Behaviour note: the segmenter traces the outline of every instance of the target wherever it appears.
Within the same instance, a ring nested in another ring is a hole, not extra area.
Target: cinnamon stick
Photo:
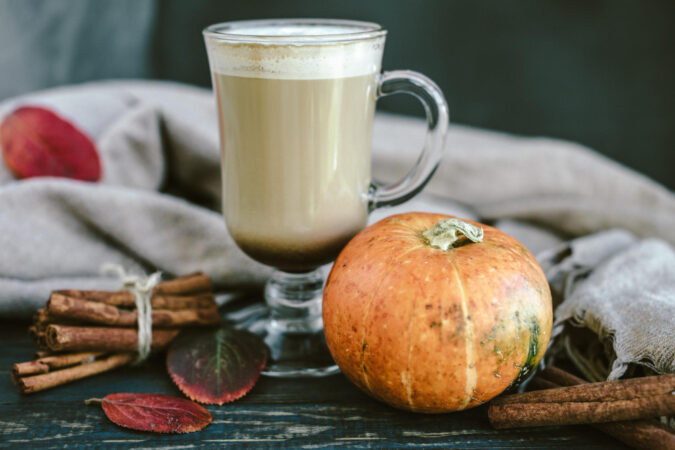
[[[29,333],[36,343],[40,348],[46,348],[46,336],[45,329],[39,329],[35,326],[29,326]]]
[[[675,375],[661,375],[657,376],[643,377],[622,380],[588,383],[505,396],[499,398],[499,404],[526,403],[545,403],[588,402],[592,401],[599,402],[609,402],[663,395],[675,391]]]
[[[52,324],[47,327],[46,334],[46,344],[51,351],[93,351],[116,352],[133,352],[138,349],[137,329],[131,328],[99,327],[73,326]],[[151,350],[157,350],[162,349],[177,336],[180,330],[176,329],[157,329],[152,332]]]
[[[489,420],[495,428],[506,428],[536,426],[578,424],[622,421],[655,417],[675,413],[675,395],[671,395],[675,388],[675,375],[663,375],[654,377],[648,377],[598,383],[591,383],[499,397],[492,402],[488,411]]]
[[[34,337],[37,332],[43,332],[47,325],[53,322],[53,318],[47,312],[45,308],[41,308],[36,311],[33,316],[33,326],[28,329]]]
[[[52,323],[59,323],[65,325],[77,325],[83,323],[70,317],[57,317],[54,315],[49,313],[46,308],[42,308],[37,310],[33,317],[33,327],[28,329],[33,333],[43,333],[48,325]]]
[[[131,327],[137,325],[137,310],[124,310],[108,304],[71,297],[56,293],[52,293],[47,304],[47,313],[57,318],[62,318],[68,320],[76,320],[89,323],[112,325],[124,327]],[[152,310],[152,327],[174,327],[194,325],[217,325],[221,321],[215,302],[211,308],[175,310]]]
[[[559,425],[585,424],[650,418],[675,413],[675,397],[671,394],[639,398],[630,400],[608,401],[570,402],[558,403],[554,402],[532,403],[519,403],[501,404],[497,402],[492,404],[489,409],[490,421],[495,428],[501,429],[505,428]]]
[[[182,296],[193,295],[212,292],[213,288],[210,278],[206,274],[199,272],[194,273],[178,277],[172,280],[164,281],[157,284],[153,290],[153,296],[159,295],[168,296]],[[110,291],[99,291],[93,290],[87,291],[64,290],[60,291],[54,291],[78,298],[86,298],[92,300],[102,301],[109,297],[111,293]],[[125,293],[125,291],[119,291],[115,293]],[[130,301],[128,300],[117,300],[120,301]],[[87,294],[77,294],[82,292]],[[133,305],[133,302],[128,304]]]
[[[205,292],[186,295],[172,295],[156,294],[151,297],[151,304],[154,309],[167,309],[172,310],[209,308],[216,305],[215,298],[212,293]],[[135,306],[135,300],[133,294],[128,291],[75,290],[58,290],[51,294],[60,294],[70,297],[103,303],[111,305],[131,308]]]
[[[652,420],[637,420],[591,424],[597,429],[609,435],[634,448],[655,450],[675,448],[675,436],[670,429],[658,421]],[[554,387],[559,386],[568,386],[588,383],[587,381],[556,367],[547,367],[543,372],[533,379],[527,387],[534,387],[542,381]]]
[[[213,308],[195,309],[187,309],[174,311],[172,310],[152,310],[152,323],[153,327],[161,327],[165,328],[178,327],[183,327],[196,325],[203,326],[211,326],[221,324],[221,318],[215,305]],[[134,325],[137,319],[134,316]]]
[[[32,361],[13,364],[12,375],[16,378],[48,372],[55,369],[71,366],[101,355],[103,352],[84,352],[80,353],[76,353],[56,355],[42,357]]]
[[[201,272],[197,272],[176,278],[172,280],[161,282],[153,289],[153,294],[176,295],[184,295],[205,292],[209,292],[213,290],[213,286],[209,277]]]
[[[128,364],[134,359],[134,355],[130,353],[112,354],[103,359],[47,373],[19,378],[16,381],[20,391],[25,394],[33,393],[73,381],[97,374]]]

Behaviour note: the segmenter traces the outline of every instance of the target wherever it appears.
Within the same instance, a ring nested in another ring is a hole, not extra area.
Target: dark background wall
[[[104,2],[89,0],[23,0],[36,8],[33,20],[61,6],[67,12],[52,27],[64,27],[78,9],[125,8],[130,20],[119,20],[105,27],[109,43],[102,39],[97,48],[100,59],[107,54],[104,48],[136,37],[139,50],[147,43],[149,60],[135,71],[123,72],[124,63],[115,63],[116,71],[91,72],[81,75],[76,71],[62,82],[118,76],[145,76],[209,86],[209,73],[200,30],[209,24],[227,20],[272,17],[332,17],[376,21],[389,30],[383,69],[407,68],[425,73],[440,85],[449,101],[452,121],[527,135],[553,136],[580,142],[637,169],[675,190],[675,3],[671,0],[525,0],[521,1],[387,0],[345,0],[336,2],[305,0],[264,0],[233,2],[210,0],[147,0]],[[412,114],[422,113],[415,101],[398,98],[381,103],[380,108]],[[2,4],[17,6],[18,0],[0,0],[0,42],[4,45],[2,26],[9,18],[3,14]],[[139,27],[139,17],[150,17],[144,30]],[[6,61],[0,49],[0,70],[4,74]],[[138,64],[130,51],[127,65]],[[14,39],[26,39],[18,28]],[[103,15],[89,20],[107,21]],[[149,26],[150,43],[145,35]]]

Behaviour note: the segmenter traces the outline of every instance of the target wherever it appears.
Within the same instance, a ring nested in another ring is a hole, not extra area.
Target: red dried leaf
[[[19,178],[46,176],[65,177],[85,181],[98,181],[101,177],[101,166],[98,153],[94,144],[87,136],[74,125],[47,109],[39,107],[20,107],[7,116],[0,125],[0,144],[5,162],[11,171]]]
[[[202,403],[221,405],[244,396],[256,383],[267,361],[268,349],[260,337],[244,330],[221,328],[216,330],[194,331],[182,334],[172,342],[167,355],[167,369],[173,380],[182,392],[190,398]]]
[[[116,393],[108,395],[101,400],[102,407],[106,415],[111,421],[120,426],[136,430],[164,433],[187,433],[201,430],[212,422],[212,416],[203,406],[183,398],[162,394],[138,393]]]

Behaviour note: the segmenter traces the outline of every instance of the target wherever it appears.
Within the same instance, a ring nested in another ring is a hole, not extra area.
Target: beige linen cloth
[[[117,281],[99,274],[103,263],[116,263],[137,272],[160,270],[168,276],[199,270],[209,273],[221,290],[234,291],[263,282],[270,270],[244,257],[229,237],[218,210],[221,196],[217,122],[211,91],[166,82],[118,81],[86,84],[40,92],[0,103],[0,119],[18,105],[46,105],[76,123],[94,139],[102,156],[104,175],[101,183],[94,184],[51,178],[16,180],[0,162],[0,317],[26,317],[43,304],[51,290],[61,288],[118,288]],[[423,194],[403,205],[373,213],[371,221],[400,211],[427,210],[492,222],[524,242],[541,260],[552,280],[569,279],[566,298],[557,316],[558,324],[574,318],[576,324],[595,323],[617,341],[635,343],[638,337],[616,331],[631,318],[604,320],[608,309],[621,315],[626,304],[636,305],[636,309],[654,311],[644,322],[663,330],[655,336],[666,340],[668,350],[654,361],[654,352],[622,352],[615,373],[627,362],[644,361],[660,370],[673,370],[674,279],[675,197],[664,187],[582,146],[560,140],[519,137],[452,124],[441,165]],[[416,160],[426,127],[420,119],[381,114],[375,120],[373,160],[374,179],[391,182],[404,175]],[[595,251],[583,239],[565,243],[568,239],[595,233],[601,236],[614,227],[631,240],[618,244],[611,239],[604,252]],[[587,308],[601,297],[607,308]],[[636,276],[618,284],[627,271]],[[641,240],[644,236],[659,247],[652,248]],[[640,274],[648,275],[653,283],[647,286]],[[631,259],[624,252],[643,252]],[[586,278],[573,276],[582,268]],[[625,299],[624,303],[611,303],[616,298]]]

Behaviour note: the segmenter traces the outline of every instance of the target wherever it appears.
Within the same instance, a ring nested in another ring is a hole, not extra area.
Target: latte
[[[301,272],[311,270],[334,259],[346,242],[365,226],[368,212],[367,196],[370,183],[370,153],[372,124],[376,94],[376,80],[382,52],[382,42],[356,42],[317,46],[211,42],[209,48],[213,80],[218,100],[221,137],[223,188],[223,211],[229,231],[240,248],[255,260],[288,272]],[[337,30],[325,30],[328,35]]]

